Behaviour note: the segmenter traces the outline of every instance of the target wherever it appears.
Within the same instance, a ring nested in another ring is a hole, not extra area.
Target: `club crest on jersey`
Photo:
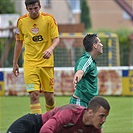
[[[38,28],[33,28],[31,29],[32,33],[37,34],[39,30]]]
[[[36,24],[34,24],[32,30],[31,28],[32,33],[37,34],[39,30],[39,27],[38,29]]]

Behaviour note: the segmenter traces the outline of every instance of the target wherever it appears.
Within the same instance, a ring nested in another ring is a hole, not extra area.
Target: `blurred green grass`
[[[104,96],[109,102],[111,106],[111,109],[110,114],[107,118],[107,120],[105,124],[103,125],[104,133],[133,133],[133,97],[130,97]],[[0,133],[6,133],[7,128],[11,125],[11,123],[23,115],[24,115],[27,113],[29,113],[29,105],[30,101],[29,100],[29,96],[3,96],[1,97],[0,98]],[[57,106],[61,106],[66,104],[69,103],[70,96],[55,96],[56,104]],[[41,105],[43,109],[43,112],[45,112],[45,104],[43,96],[41,96],[40,99]]]

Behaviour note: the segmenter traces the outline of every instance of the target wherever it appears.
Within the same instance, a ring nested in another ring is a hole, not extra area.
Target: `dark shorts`
[[[7,131],[7,133],[39,133],[40,129],[42,126],[42,118],[40,114],[29,114],[25,115],[13,122]]]

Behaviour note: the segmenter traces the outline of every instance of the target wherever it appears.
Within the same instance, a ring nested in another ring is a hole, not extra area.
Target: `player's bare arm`
[[[84,71],[83,70],[79,70],[75,73],[73,81],[74,89],[76,89],[76,86],[77,84],[81,79],[84,74]]]
[[[47,59],[50,58],[51,54],[52,56],[53,51],[59,43],[59,38],[58,37],[53,39],[53,44],[50,46],[52,47],[50,47],[43,52],[43,58]]]
[[[15,46],[14,53],[13,66],[13,72],[16,77],[20,76],[19,75],[19,68],[18,61],[21,51],[23,43],[23,41],[21,41],[17,40]]]

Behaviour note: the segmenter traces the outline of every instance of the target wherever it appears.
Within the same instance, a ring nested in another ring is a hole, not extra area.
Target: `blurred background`
[[[59,77],[55,79],[55,86],[56,94],[66,94],[71,95],[73,92],[72,86],[73,70],[75,63],[84,51],[82,43],[83,37],[88,33],[97,33],[99,37],[102,41],[104,53],[96,59],[99,72],[99,93],[107,95],[133,95],[133,72],[132,68],[133,62],[133,12],[133,0],[40,0],[41,4],[41,11],[51,14],[55,17],[57,23],[59,28],[60,38],[60,42],[58,46],[54,51],[55,57],[55,77]],[[24,0],[1,0],[0,3],[0,71],[0,75],[1,95],[17,95],[19,90],[22,94],[26,94],[23,78],[23,57],[24,47],[19,60],[19,64],[21,71],[19,78],[17,80],[12,74],[12,70],[13,54],[15,42],[15,34],[14,34],[18,18],[22,15],[26,14],[27,12],[24,4]]]
[[[107,121],[107,126],[105,122],[104,129],[104,133],[133,133],[133,86],[133,0],[40,0],[42,5],[41,10],[42,11],[53,15],[55,18],[59,28],[60,42],[58,46],[54,51],[55,57],[55,98],[58,106],[68,103],[70,98],[73,93],[73,87],[72,83],[74,74],[73,70],[75,63],[84,51],[82,41],[85,35],[89,33],[97,33],[102,42],[103,46],[103,54],[98,57],[96,61],[98,68],[98,79],[99,95],[106,97],[109,101],[111,105],[111,111]],[[16,119],[21,116],[29,112],[29,105],[24,103],[29,102],[29,98],[25,88],[25,85],[23,75],[23,57],[24,47],[19,59],[20,73],[19,77],[17,78],[13,75],[12,70],[13,54],[15,43],[15,30],[18,18],[28,12],[25,10],[24,0],[0,0],[0,133],[5,133],[10,124]],[[44,105],[44,101],[43,97],[39,97],[43,106]]]

